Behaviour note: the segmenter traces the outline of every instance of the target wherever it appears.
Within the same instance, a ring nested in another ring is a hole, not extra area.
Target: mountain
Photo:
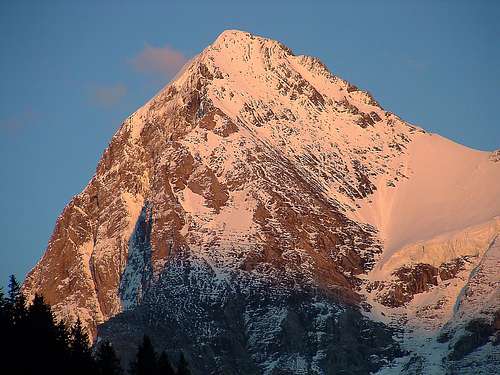
[[[500,370],[500,300],[499,296],[500,226],[500,154],[472,150],[410,124],[382,108],[370,94],[334,75],[317,58],[295,55],[280,42],[229,29],[221,34],[214,43],[186,64],[173,81],[123,123],[105,151],[88,186],[70,202],[59,217],[43,258],[28,275],[22,288],[29,297],[41,292],[62,319],[82,318],[94,339],[109,338],[126,358],[146,331],[157,346],[174,356],[183,349],[196,374],[370,374],[490,373]]]

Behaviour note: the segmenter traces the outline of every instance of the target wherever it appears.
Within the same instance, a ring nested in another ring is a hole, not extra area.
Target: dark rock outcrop
[[[378,296],[378,299],[383,305],[391,307],[398,307],[403,305],[412,300],[414,295],[427,291],[430,287],[438,285],[438,268],[432,266],[428,264],[419,263],[414,265],[402,267],[393,272],[394,281],[388,283],[380,282],[370,287],[385,291]]]
[[[297,287],[292,288],[285,276],[275,279],[262,279],[251,273],[218,275],[208,266],[201,263],[194,264],[178,258],[161,276],[154,288],[149,290],[143,304],[137,309],[117,315],[99,328],[99,337],[112,341],[125,359],[133,356],[136,345],[140,340],[144,331],[152,337],[158,350],[166,350],[173,358],[183,351],[191,363],[194,374],[307,374],[317,372],[328,374],[346,373],[356,375],[366,374],[376,371],[387,360],[404,354],[392,337],[393,332],[382,324],[373,322],[363,317],[356,306],[348,304],[330,291]]]
[[[495,322],[491,322],[484,319],[472,319],[465,327],[465,333],[454,343],[448,356],[450,360],[456,361],[461,359],[478,348],[486,344],[489,340],[490,336],[495,333]],[[497,312],[496,316],[498,316]]]

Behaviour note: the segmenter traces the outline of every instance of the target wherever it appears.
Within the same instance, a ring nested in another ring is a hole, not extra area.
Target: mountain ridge
[[[434,278],[434,265],[415,266],[418,287],[408,287],[408,280],[391,279],[400,269],[388,268],[385,280],[377,280],[372,271],[379,260],[393,256],[387,251],[387,217],[395,216],[403,225],[407,238],[389,248],[392,252],[450,230],[460,231],[494,218],[500,211],[500,204],[494,182],[500,180],[500,168],[489,153],[462,150],[461,146],[429,134],[381,108],[372,96],[331,73],[316,57],[296,56],[280,42],[229,29],[221,34],[212,45],[189,61],[169,84],[124,122],[112,139],[87,187],[69,203],[59,218],[44,257],[26,279],[22,290],[29,296],[41,292],[61,318],[72,319],[79,315],[95,337],[101,324],[103,335],[128,340],[120,327],[136,324],[122,316],[133,316],[139,321],[174,319],[177,328],[190,329],[206,341],[194,343],[187,337],[176,337],[181,346],[205,346],[217,337],[240,350],[222,359],[247,358],[248,373],[282,371],[321,371],[346,367],[343,358],[332,364],[338,339],[328,327],[340,324],[354,353],[366,353],[368,347],[353,322],[379,332],[381,349],[351,373],[366,373],[403,354],[390,334],[393,322],[381,318],[376,309],[391,317],[387,310],[441,285]],[[268,335],[283,344],[283,336],[296,341],[301,333],[318,340],[297,348],[278,346],[259,352],[259,345],[269,341]],[[432,217],[417,228],[418,235],[428,226],[427,238],[414,237],[412,225],[417,217]],[[469,179],[451,200],[446,181],[462,181]],[[168,306],[183,301],[205,319],[188,315],[188,311]],[[463,196],[477,202],[475,216],[462,208]],[[225,323],[209,312],[218,306],[233,306],[219,313],[227,314]],[[304,305],[316,312],[308,318],[319,326],[311,326],[295,318],[308,316]],[[405,203],[422,189],[429,191],[414,206]],[[204,362],[198,370],[216,368],[218,353],[211,347],[215,363]],[[226,336],[232,330],[247,333],[237,343]],[[251,316],[269,320],[269,324],[255,328]],[[388,307],[384,296],[393,289],[407,294],[395,294]],[[461,251],[478,263],[483,252]],[[449,168],[457,160],[462,160],[463,169]],[[442,264],[459,259],[452,253]],[[275,322],[272,317],[277,311],[283,320]],[[402,204],[393,204],[400,192]],[[250,317],[242,324],[239,315]],[[447,213],[439,220],[440,209]],[[261,291],[264,302],[254,292]],[[463,222],[456,219],[466,212]],[[439,183],[444,172],[449,176]],[[198,348],[190,355],[200,355]]]

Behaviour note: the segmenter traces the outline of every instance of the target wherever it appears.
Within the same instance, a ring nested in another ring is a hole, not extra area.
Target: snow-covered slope
[[[360,203],[361,208],[356,212],[358,220],[372,224],[377,228],[384,245],[384,250],[376,265],[367,275],[367,297],[373,306],[372,314],[390,326],[403,327],[403,347],[411,353],[408,359],[399,360],[401,367],[385,369],[382,373],[412,372],[419,373],[471,373],[479,371],[481,366],[472,366],[469,362],[465,368],[450,359],[450,353],[454,353],[454,342],[438,342],[443,329],[456,340],[460,340],[460,334],[448,328],[460,323],[462,328],[483,316],[490,325],[500,308],[499,289],[500,265],[492,255],[500,230],[500,193],[499,189],[500,169],[495,154],[470,149],[433,134],[419,134],[410,144],[404,158],[406,178],[394,187],[377,183],[377,192]],[[478,266],[486,262],[494,264],[488,275],[474,284],[478,295],[489,294],[490,298],[476,300],[476,305],[463,308],[460,319],[456,311]],[[487,341],[478,346],[484,357],[494,357],[499,364],[500,352],[494,345],[483,347]],[[490,373],[492,367],[485,367],[484,373]]]
[[[475,373],[479,371],[477,366],[458,371],[459,368],[471,366],[469,353],[480,353],[485,358],[496,358],[493,364],[478,373],[491,374],[493,368],[497,368],[500,352],[494,343],[498,341],[498,323],[494,322],[499,319],[499,289],[498,236],[500,228],[500,217],[486,223],[438,236],[432,239],[403,247],[400,251],[390,257],[388,262],[382,264],[367,275],[369,279],[367,297],[372,307],[371,311],[366,314],[373,319],[400,329],[403,346],[408,352],[410,356],[399,359],[389,367],[383,370],[381,374],[405,373],[402,369],[406,368],[413,369],[407,373],[437,374],[454,373]],[[479,341],[474,339],[463,345],[472,334],[464,327],[472,327],[480,322],[483,336]],[[461,345],[469,348],[462,350]],[[492,342],[488,344],[490,335]]]
[[[500,181],[500,170],[498,163],[492,162],[490,153],[474,150],[460,145],[434,134],[419,134],[408,147],[405,159],[405,169],[404,174],[408,177],[394,187],[388,187],[378,183],[379,189],[372,196],[361,203],[362,207],[359,211],[359,219],[372,223],[379,231],[380,235],[384,240],[384,261],[395,251],[408,244],[430,239],[441,234],[459,230],[490,220],[500,213],[500,200],[498,196],[498,181]]]
[[[487,250],[498,234],[500,164],[497,155],[469,149],[407,123],[381,107],[372,96],[329,72],[319,59],[295,55],[281,43],[230,29],[186,65],[171,83],[125,121],[112,140],[86,189],[72,200],[60,216],[44,257],[27,277],[23,289],[29,296],[42,292],[61,318],[82,317],[92,332],[112,339],[126,354],[135,339],[148,330],[167,351],[179,346],[198,362],[195,372],[206,373],[227,364],[226,373],[330,373],[341,370],[357,375],[375,371],[390,363],[389,372],[408,360],[399,349],[399,344],[417,354],[420,362],[434,364],[415,344],[414,326],[432,325],[427,338],[434,343],[446,322],[455,319],[451,307],[459,297],[471,271],[492,253]],[[446,299],[436,310],[436,319],[419,312],[420,305]],[[403,331],[402,338],[392,337],[392,327]],[[496,272],[488,271],[488,281]]]

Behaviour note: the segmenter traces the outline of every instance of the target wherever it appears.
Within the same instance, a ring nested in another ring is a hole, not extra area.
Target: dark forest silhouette
[[[0,289],[0,374],[19,375],[41,374],[104,375],[190,375],[189,367],[182,353],[176,370],[165,352],[157,353],[148,337],[144,335],[143,342],[139,345],[135,359],[131,363],[127,372],[122,368],[120,360],[110,342],[101,342],[93,348],[90,343],[89,337],[79,319],[71,325],[56,320],[50,306],[46,304],[42,296],[36,295],[32,302],[28,304],[15,277],[11,275],[7,295]]]

